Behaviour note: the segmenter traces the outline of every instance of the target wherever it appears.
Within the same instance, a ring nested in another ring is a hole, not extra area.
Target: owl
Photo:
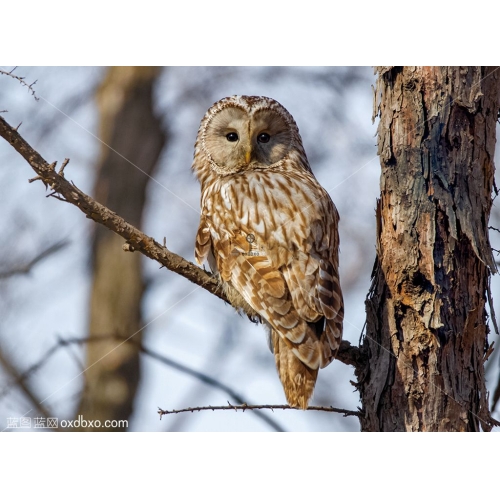
[[[306,409],[313,392],[319,368],[327,366],[335,357],[342,339],[343,300],[338,271],[339,240],[338,231],[339,215],[330,197],[314,177],[307,159],[297,125],[288,111],[276,101],[268,97],[248,96],[231,96],[218,101],[205,114],[198,131],[192,168],[201,185],[201,217],[195,245],[195,258],[200,265],[207,260],[233,306],[267,327],[270,347],[274,355],[278,373],[289,405]]]

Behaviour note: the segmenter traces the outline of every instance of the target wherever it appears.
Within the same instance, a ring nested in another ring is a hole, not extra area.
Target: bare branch
[[[40,360],[25,371],[19,374],[14,375],[15,383],[20,385],[22,387],[29,378],[46,364],[49,360],[62,346],[58,343],[51,347]],[[6,384],[0,392],[0,401],[11,392],[13,388],[13,384]]]
[[[58,173],[60,176],[64,176],[64,170],[67,165],[68,164],[70,160],[69,158],[65,158],[65,159],[60,168],[58,172]]]
[[[211,406],[188,408],[177,410],[163,410],[158,407],[158,413],[160,416],[160,420],[163,415],[182,413],[186,412],[205,411],[209,410],[213,411],[220,410],[232,410],[236,411],[241,410],[244,412],[246,410],[254,410],[269,409],[273,411],[276,409],[288,410],[313,411],[318,411],[340,413],[344,415],[344,417],[349,416],[354,416],[358,417],[361,416],[361,412],[330,407],[314,406],[310,406],[305,410],[287,405],[246,405],[248,404],[232,405],[228,400],[228,406]]]
[[[9,72],[5,72],[7,71],[0,70],[0,74],[2,74],[8,76],[17,80],[30,91],[34,98],[38,101],[40,97],[37,97],[33,87],[37,82],[37,80],[30,84],[26,83],[25,78],[26,77],[21,77],[13,74],[13,72],[17,69],[17,65]]]
[[[44,250],[39,254],[28,262],[12,269],[5,271],[0,271],[0,280],[3,279],[9,278],[15,275],[22,274],[29,274],[34,266],[52,254],[56,253],[63,248],[68,245],[68,241],[60,241],[53,244]]]
[[[65,201],[78,207],[89,218],[105,226],[125,239],[130,246],[150,258],[157,261],[168,269],[184,277],[225,301],[229,302],[221,289],[217,280],[208,273],[178,255],[171,252],[152,238],[137,229],[122,218],[78,189],[73,183],[68,181],[55,170],[55,163],[49,164],[20,136],[18,132],[7,123],[4,119],[0,117],[0,135],[16,149],[32,167],[42,182],[54,192],[60,195]]]
[[[24,376],[19,374],[15,366],[8,357],[0,346],[0,363],[4,368],[9,375],[14,379],[14,381],[31,402],[37,409],[45,418],[49,418],[50,416],[48,412],[40,401],[42,399],[38,397],[30,386],[27,382]]]
[[[364,370],[367,365],[368,361],[366,353],[359,348],[353,345],[348,341],[343,340],[340,345],[339,350],[336,357],[337,360],[347,365],[350,365],[361,371]]]

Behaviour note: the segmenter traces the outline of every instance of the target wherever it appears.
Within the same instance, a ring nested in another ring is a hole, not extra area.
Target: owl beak
[[[251,159],[252,154],[252,150],[251,147],[246,151],[245,156],[245,160],[246,164],[249,164]]]

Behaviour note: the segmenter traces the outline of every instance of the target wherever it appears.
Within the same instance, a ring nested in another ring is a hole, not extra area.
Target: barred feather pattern
[[[316,180],[310,168],[295,121],[284,107],[270,98],[250,96],[234,96],[223,99],[210,108],[201,123],[195,148],[193,169],[201,184],[201,217],[195,245],[195,258],[200,265],[207,259],[219,278],[231,302],[249,315],[260,318],[269,330],[278,373],[288,402],[295,407],[306,408],[313,392],[319,368],[327,366],[335,357],[342,339],[343,303],[338,270],[339,237],[338,232],[339,216],[331,198]],[[238,141],[228,139],[230,133],[237,134]]]

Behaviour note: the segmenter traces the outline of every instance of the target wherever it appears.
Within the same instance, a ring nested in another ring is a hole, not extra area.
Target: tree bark
[[[146,189],[166,140],[159,118],[154,115],[152,98],[153,88],[159,72],[159,68],[137,67],[114,67],[109,70],[98,92],[97,98],[100,115],[100,137],[103,142],[94,191],[95,199],[120,214],[132,225],[140,228],[146,197]],[[89,334],[91,338],[114,335],[124,340],[134,335],[136,340],[140,343],[142,322],[141,310],[144,287],[140,253],[125,253],[122,248],[123,239],[98,224],[95,228],[92,256],[92,266],[93,278],[90,305],[89,324]],[[140,344],[109,339],[101,342],[88,342],[86,382],[78,413],[88,420],[114,420],[129,419],[133,409],[133,403],[140,377]]]
[[[379,67],[375,98],[375,112],[381,116],[378,131],[378,152],[381,163],[381,197],[377,203],[377,254],[371,289],[366,301],[367,327],[361,348],[369,358],[368,367],[360,377],[359,388],[363,404],[362,431],[464,431],[491,430],[492,420],[489,413],[484,376],[484,358],[488,345],[488,316],[485,308],[490,275],[496,271],[488,236],[488,225],[494,182],[495,129],[499,106],[500,74],[495,68],[475,67]]]

